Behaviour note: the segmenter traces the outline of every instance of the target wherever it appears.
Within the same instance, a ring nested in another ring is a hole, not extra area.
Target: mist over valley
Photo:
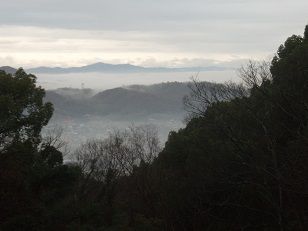
[[[51,130],[57,128],[63,128],[63,139],[70,145],[75,147],[88,139],[99,138],[105,137],[109,132],[115,129],[124,129],[133,125],[135,126],[147,124],[156,127],[161,142],[166,142],[169,131],[175,131],[184,126],[183,120],[185,116],[185,112],[182,101],[184,96],[189,94],[188,83],[172,82],[164,83],[152,85],[133,85],[100,91],[87,88],[82,89],[74,88],[61,88],[54,90],[47,90],[45,101],[52,102],[55,110],[53,116],[45,130]]]
[[[115,129],[124,129],[130,126],[147,124],[156,127],[162,144],[166,141],[170,131],[175,131],[184,126],[184,120],[186,113],[183,106],[183,97],[189,93],[188,83],[194,78],[203,81],[219,83],[230,81],[238,81],[236,69],[220,67],[161,68],[146,68],[127,64],[117,65],[98,63],[86,66],[69,68],[60,68],[41,67],[29,69],[29,73],[34,73],[37,77],[37,83],[47,91],[45,100],[53,103],[55,109],[54,114],[46,130],[51,130],[57,127],[63,129],[63,138],[70,146],[75,147],[89,139],[105,137],[109,132]]]

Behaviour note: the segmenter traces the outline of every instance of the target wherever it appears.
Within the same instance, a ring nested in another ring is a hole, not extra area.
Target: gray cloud
[[[307,13],[308,9],[308,0],[302,0],[198,0],[128,0],[36,0],[12,0],[1,2],[0,27],[0,58],[18,56],[16,60],[21,61],[31,56],[35,62],[35,55],[44,53],[48,62],[56,58],[55,54],[62,57],[62,62],[67,62],[78,52],[89,55],[89,60],[93,60],[105,53],[104,58],[111,60],[119,59],[120,55],[127,56],[127,60],[132,60],[148,63],[148,60],[163,58],[162,62],[178,59],[200,60],[217,59],[234,59],[259,58],[273,54],[279,45],[291,34],[301,34],[305,25],[308,21]]]
[[[171,29],[180,30],[188,26],[201,29],[204,25],[211,24],[223,26],[226,22],[235,24],[258,24],[299,22],[304,24],[307,16],[308,2],[304,0],[287,1],[283,0],[247,0],[243,1],[239,0],[232,1],[228,0],[212,1],[214,0],[194,0],[190,1],[184,0],[111,0],[65,0],[10,0],[1,3],[1,11],[0,22],[3,24],[11,24],[63,28],[85,29],[114,30],[163,30]]]

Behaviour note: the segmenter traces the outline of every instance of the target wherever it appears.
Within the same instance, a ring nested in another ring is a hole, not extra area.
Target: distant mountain
[[[80,118],[86,115],[99,116],[120,116],[124,118],[133,116],[138,117],[143,117],[153,115],[153,114],[184,115],[184,110],[182,101],[184,96],[189,94],[190,90],[187,83],[173,82],[165,83],[144,86],[146,85],[134,85],[126,87],[122,87],[106,90],[93,95],[93,91],[89,89],[81,89],[65,88],[54,90],[50,90],[46,91],[46,96],[45,100],[53,103],[55,108],[55,116],[58,118],[69,116],[69,117]],[[208,83],[209,87],[215,83]]]
[[[143,116],[154,114],[175,114],[179,115],[184,113],[182,101],[183,97],[189,93],[189,89],[186,83],[171,82],[169,83],[165,83],[146,86],[142,85],[134,85],[124,88],[116,88],[103,91],[91,96],[92,92],[87,89],[77,89],[65,88],[54,90],[50,90],[46,91],[46,96],[45,100],[53,103],[55,108],[55,116],[59,118],[60,116],[80,117],[85,115],[104,116],[109,115],[130,116],[134,115]]]
[[[27,69],[27,72],[34,73],[34,74],[41,73],[57,74],[74,73],[100,72],[105,73],[125,73],[160,72],[188,72],[211,71],[221,71],[231,69],[229,68],[212,66],[206,67],[196,67],[178,68],[174,68],[158,67],[150,68],[132,65],[130,64],[108,64],[99,62],[94,64],[89,65],[80,67],[70,67],[66,68],[58,67],[39,67],[35,68]]]
[[[99,111],[104,114],[120,114],[127,115],[125,114],[144,113],[148,114],[155,113],[166,111],[168,108],[168,104],[162,101],[157,97],[153,95],[149,94],[145,92],[140,92],[122,88],[114,88],[116,89],[107,90],[98,94],[93,98],[96,106]]]
[[[11,74],[15,74],[17,70],[18,69],[13,68],[9,66],[2,66],[1,68],[0,66],[0,70],[5,71],[7,73]]]

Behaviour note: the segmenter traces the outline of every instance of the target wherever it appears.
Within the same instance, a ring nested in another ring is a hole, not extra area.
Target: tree
[[[41,88],[36,86],[36,77],[30,74],[26,74],[23,69],[19,69],[14,75],[8,74],[0,70],[0,109],[1,107],[0,116],[0,152],[4,152],[11,144],[19,142],[30,142],[34,145],[38,145],[40,141],[40,134],[42,127],[46,125],[51,117],[52,116],[53,108],[51,103],[44,103],[43,98],[45,95],[45,91]]]
[[[132,213],[133,201],[133,192],[137,191],[143,193],[147,185],[140,181],[140,177],[146,178],[146,172],[137,179],[134,177],[136,172],[146,165],[150,165],[157,156],[161,149],[159,141],[155,127],[147,125],[136,127],[132,126],[125,130],[115,130],[109,133],[108,137],[102,140],[90,140],[80,146],[74,154],[78,166],[82,169],[84,176],[79,189],[81,200],[89,200],[91,204],[102,205],[97,210],[97,214],[102,215],[99,219],[102,224],[107,226],[116,225],[113,223],[115,210],[115,198],[118,198],[118,201],[125,201],[130,209],[128,213]],[[119,182],[129,186],[126,190],[124,195],[118,190]]]
[[[74,154],[75,157],[78,164],[83,170],[85,174],[100,181],[104,181],[108,170],[111,169],[119,176],[123,176],[133,174],[134,168],[139,166],[141,162],[151,164],[156,157],[161,149],[156,129],[152,126],[142,126],[136,127],[132,126],[125,130],[115,130],[109,133],[108,137],[103,140],[91,140],[80,146]]]
[[[304,230],[308,223],[308,214],[303,205],[308,203],[307,172],[308,157],[307,153],[308,141],[308,109],[307,105],[308,93],[308,59],[307,26],[304,37],[292,35],[279,49],[271,64],[250,62],[244,67],[239,72],[244,81],[244,91],[230,91],[228,87],[223,85],[219,88],[209,89],[201,82],[194,82],[191,96],[187,105],[190,113],[194,115],[185,128],[170,134],[164,150],[160,153],[153,166],[159,166],[162,172],[159,185],[160,191],[160,214],[156,215],[163,219],[168,229],[189,230]]]
[[[51,103],[44,103],[43,98],[46,92],[41,88],[36,86],[36,77],[30,74],[26,74],[21,68],[13,75],[0,71],[0,183],[0,230],[48,230],[61,229],[71,221],[71,217],[60,216],[65,213],[72,215],[73,211],[69,210],[66,206],[72,204],[72,192],[80,175],[79,167],[64,165],[62,153],[58,149],[63,145],[59,141],[59,135],[53,138],[48,137],[42,142],[40,133],[43,126],[47,124],[53,112],[53,108]],[[58,208],[62,213],[58,213]]]
[[[224,101],[229,101],[235,98],[240,98],[248,96],[248,92],[246,88],[241,84],[231,83],[233,82],[227,82],[223,84],[218,84],[200,81],[196,78],[192,78],[192,82],[188,86],[190,89],[190,94],[185,96],[183,99],[184,108],[188,114],[186,118],[186,122],[194,118],[201,117],[205,116],[208,107],[209,107],[216,103]]]

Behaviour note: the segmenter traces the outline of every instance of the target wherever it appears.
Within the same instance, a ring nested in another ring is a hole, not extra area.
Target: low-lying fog
[[[184,127],[184,118],[186,113],[183,106],[182,100],[184,96],[189,94],[189,89],[186,84],[196,73],[178,72],[180,73],[145,73],[107,74],[103,73],[63,74],[37,74],[37,83],[47,90],[46,100],[50,101],[54,104],[55,110],[54,115],[47,127],[46,126],[45,133],[59,127],[63,129],[63,138],[69,145],[73,149],[90,138],[104,138],[112,129],[124,129],[133,125],[137,126],[145,124],[150,124],[156,127],[161,142],[164,143],[167,139],[169,132]],[[230,80],[237,81],[236,75],[235,71],[211,71],[198,74],[198,80],[221,83]],[[131,85],[141,85],[139,86],[127,87]]]
[[[198,74],[198,79],[203,81],[216,82],[220,83],[231,80],[233,81],[237,81],[236,71],[229,70],[227,71],[209,71],[197,73],[179,72],[157,73],[88,73],[81,73],[59,74],[37,74],[38,79],[37,80],[39,85],[46,89],[54,89],[66,87],[75,88],[80,88],[81,86],[97,90],[103,90],[118,87],[137,84],[143,85],[147,85],[165,82],[186,82],[190,80],[192,76],[197,76]]]

